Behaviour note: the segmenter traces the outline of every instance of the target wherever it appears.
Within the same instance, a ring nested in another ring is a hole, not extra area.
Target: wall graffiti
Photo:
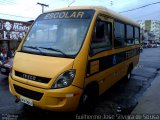
[[[0,40],[22,40],[25,35],[28,31],[30,27],[31,23],[29,22],[12,21],[8,20],[4,20],[0,19]]]

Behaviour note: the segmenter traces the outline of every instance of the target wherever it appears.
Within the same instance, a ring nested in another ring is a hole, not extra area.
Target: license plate
[[[33,104],[32,100],[29,99],[24,97],[20,97],[20,101],[28,105],[33,106]]]
[[[6,69],[2,68],[1,67],[1,72],[6,72]]]

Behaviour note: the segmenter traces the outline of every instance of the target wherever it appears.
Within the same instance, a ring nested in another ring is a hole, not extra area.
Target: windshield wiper
[[[42,47],[38,47],[40,48],[53,51],[59,52],[65,56],[67,57],[67,54],[66,54],[60,50],[58,49],[52,48]]]
[[[33,49],[37,50],[43,55],[45,55],[45,53],[40,50],[39,47],[33,46],[22,46],[24,47]]]

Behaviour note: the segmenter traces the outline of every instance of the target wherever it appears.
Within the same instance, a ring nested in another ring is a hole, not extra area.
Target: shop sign
[[[25,35],[28,31],[30,27],[31,23],[29,22],[24,22],[16,21],[6,20],[0,19],[0,40],[22,40]]]

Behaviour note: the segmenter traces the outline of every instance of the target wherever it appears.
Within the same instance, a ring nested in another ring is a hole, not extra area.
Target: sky
[[[125,11],[136,8],[152,3],[156,2],[160,2],[160,0],[0,0],[0,19],[8,19],[13,20],[24,21],[35,20],[42,12],[42,7],[36,3],[39,3],[37,2],[49,5],[49,7],[44,7],[44,12],[49,11],[58,8],[64,7],[68,7],[69,4],[72,4],[69,6],[78,6],[87,5],[102,6],[107,7],[107,8],[119,13],[129,18],[137,20],[160,20],[160,3],[158,4],[151,5],[143,8],[132,11],[126,12],[122,12]]]

